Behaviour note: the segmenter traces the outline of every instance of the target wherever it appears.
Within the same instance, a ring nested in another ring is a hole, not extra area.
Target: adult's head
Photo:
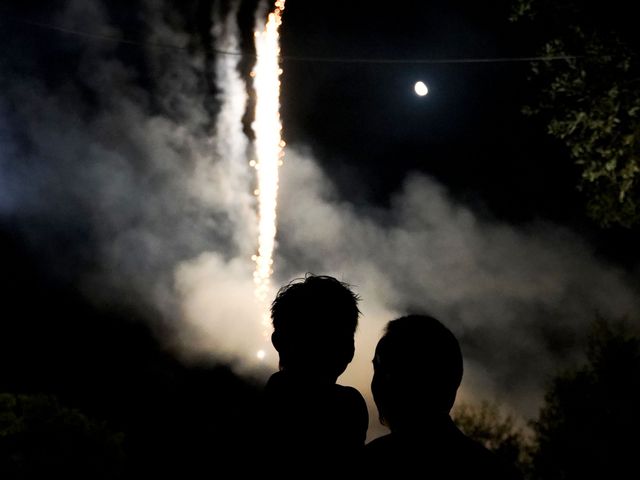
[[[382,421],[393,430],[420,423],[447,415],[453,405],[463,372],[462,356],[458,341],[450,330],[433,317],[421,315],[410,315],[390,321],[377,345],[373,362],[374,372],[371,388]]]
[[[294,280],[280,289],[271,307],[271,314],[274,330],[272,336],[272,342],[279,354],[280,369],[292,372],[298,372],[310,378],[321,378],[335,382],[338,376],[344,371],[354,355],[354,337],[360,312],[357,305],[359,298],[351,289],[349,285],[329,276],[320,276],[308,274],[303,278]]]

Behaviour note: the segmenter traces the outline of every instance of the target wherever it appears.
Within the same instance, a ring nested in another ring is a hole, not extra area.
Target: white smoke
[[[396,194],[389,209],[372,211],[365,206],[359,208],[338,198],[331,183],[310,154],[289,149],[282,178],[279,238],[283,239],[277,264],[285,280],[311,266],[324,273],[332,274],[354,285],[362,297],[363,317],[359,330],[357,356],[344,378],[366,392],[371,378],[371,359],[375,344],[387,320],[411,312],[427,312],[440,319],[451,328],[461,341],[466,371],[460,398],[467,401],[486,399],[500,403],[521,415],[533,417],[540,402],[545,380],[556,371],[565,356],[574,352],[554,351],[551,344],[555,336],[583,332],[598,313],[609,319],[637,313],[639,305],[636,293],[624,273],[596,259],[591,248],[576,235],[559,226],[539,224],[517,229],[506,224],[479,218],[471,209],[452,200],[443,186],[422,175],[409,174],[402,190]]]
[[[97,243],[97,263],[82,272],[82,287],[92,298],[139,303],[160,313],[158,322],[174,333],[166,342],[185,358],[206,356],[233,362],[242,370],[254,366],[256,349],[267,348],[267,364],[275,369],[276,358],[260,328],[261,307],[254,296],[251,257],[257,241],[253,177],[248,165],[250,145],[241,127],[247,100],[245,81],[238,72],[238,56],[217,55],[213,69],[218,92],[209,91],[205,50],[150,48],[145,57],[154,88],[145,88],[138,69],[118,58],[116,43],[79,40],[82,44],[76,79],[51,87],[44,79],[3,76],[0,106],[0,128],[0,212],[5,215],[54,219],[57,226],[84,225]],[[518,228],[477,215],[470,206],[457,203],[442,185],[423,175],[410,174],[387,209],[353,204],[339,195],[314,154],[301,145],[287,149],[281,173],[275,283],[282,284],[307,272],[332,275],[353,285],[362,298],[356,357],[340,381],[355,385],[369,398],[372,352],[386,321],[407,312],[421,310],[440,318],[460,338],[465,356],[464,399],[497,399],[527,417],[535,415],[545,379],[574,352],[571,344],[556,346],[553,339],[579,335],[597,313],[612,318],[639,313],[637,293],[624,273],[596,258],[591,247],[577,235],[559,226],[540,223]],[[101,1],[75,0],[57,17],[63,26],[118,36]],[[148,2],[149,43],[188,46],[191,38],[182,28],[164,20],[169,11],[163,1]],[[236,4],[224,15],[215,12],[212,32],[216,50],[240,50]],[[45,241],[42,230],[32,229],[31,242]],[[21,146],[16,137],[26,137],[28,147]],[[378,424],[372,408],[372,425]]]
[[[251,193],[254,181],[250,175],[249,160],[249,142],[242,130],[242,120],[247,104],[246,86],[238,71],[240,57],[235,55],[219,55],[215,62],[215,78],[219,91],[220,108],[211,142],[216,161],[209,156],[201,157],[191,181],[194,191],[207,207],[227,212],[233,225],[232,233],[237,255],[225,261],[225,255],[217,251],[206,251],[194,259],[183,262],[176,267],[176,293],[180,299],[182,318],[186,326],[181,333],[181,347],[187,355],[209,353],[231,362],[238,358],[255,361],[255,353],[269,344],[258,327],[264,307],[254,295],[251,255],[255,251],[257,238],[257,220],[255,200]],[[212,34],[214,39],[213,50],[228,52],[240,52],[239,31],[236,19],[240,2],[233,2],[225,18],[221,18],[218,10],[214,11]],[[275,366],[276,360],[273,354],[267,359]]]

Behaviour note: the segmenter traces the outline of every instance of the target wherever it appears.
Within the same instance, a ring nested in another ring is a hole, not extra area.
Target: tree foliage
[[[603,9],[601,4],[568,0],[515,0],[512,19],[530,28],[540,46],[540,55],[550,57],[575,57],[564,60],[532,62],[531,79],[536,85],[537,98],[523,110],[527,114],[544,116],[549,133],[566,145],[569,155],[580,171],[579,187],[585,194],[588,214],[603,227],[618,225],[629,227],[640,224],[640,70],[636,48],[635,28],[628,25],[631,10],[627,12],[616,1],[610,2]]]
[[[529,460],[530,448],[526,435],[522,428],[518,426],[514,418],[509,415],[501,414],[499,407],[495,404],[484,401],[478,405],[464,404],[455,407],[452,416],[454,421],[464,434],[481,444],[504,460],[507,464],[516,466],[522,472],[526,471]]]
[[[121,478],[124,471],[123,435],[109,430],[104,423],[93,420],[77,410],[62,406],[56,397],[49,395],[29,395],[2,393],[0,397],[0,478],[83,478],[104,479]]]
[[[598,319],[590,332],[585,365],[562,373],[553,380],[547,393],[538,420],[532,423],[536,436],[536,447],[532,463],[535,479],[634,478],[638,475],[636,456],[640,443],[638,436],[640,425],[640,337],[627,325],[621,322],[611,324]]]

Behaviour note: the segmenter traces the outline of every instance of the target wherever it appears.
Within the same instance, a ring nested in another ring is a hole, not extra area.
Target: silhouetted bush
[[[121,478],[124,470],[123,434],[111,431],[104,422],[100,422],[90,418],[77,410],[63,407],[56,397],[48,395],[20,395],[5,393],[0,395],[0,478],[75,478],[108,479]]]
[[[562,373],[553,380],[548,391],[538,420],[532,423],[537,439],[536,451],[533,457],[533,478],[540,479],[631,478],[638,478],[637,454],[640,443],[637,436],[640,424],[640,335],[624,322],[609,323],[598,319],[593,325],[589,337],[585,364]]]

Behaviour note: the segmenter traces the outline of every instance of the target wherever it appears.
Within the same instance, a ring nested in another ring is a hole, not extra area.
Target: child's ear
[[[353,359],[355,352],[355,340],[352,340],[350,345],[350,349],[348,355],[349,361],[348,359],[349,364]]]
[[[281,335],[279,335],[277,331],[274,331],[271,336],[271,342],[274,347],[276,351],[280,352],[281,340]]]

